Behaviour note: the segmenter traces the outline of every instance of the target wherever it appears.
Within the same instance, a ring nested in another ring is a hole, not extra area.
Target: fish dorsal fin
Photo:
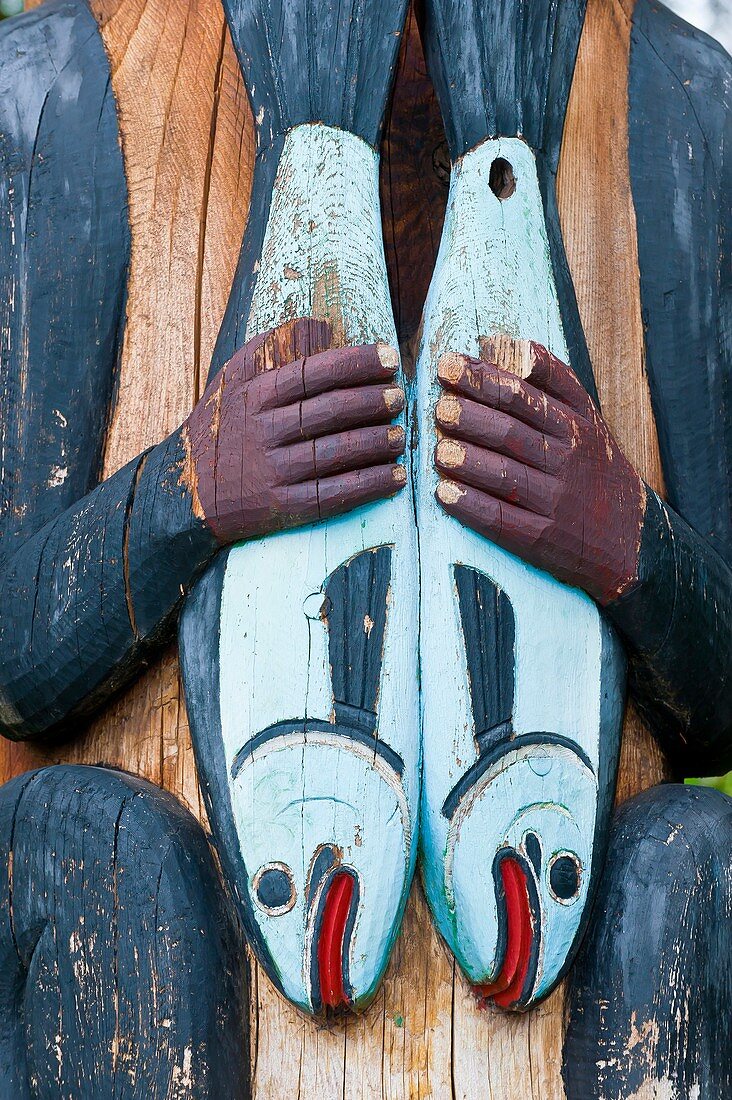
[[[454,569],[467,661],[476,746],[481,756],[511,736],[514,699],[514,678],[515,618],[510,599],[485,573],[457,564]]]
[[[338,720],[375,730],[387,615],[387,609],[391,570],[391,548],[386,545],[357,554],[333,572],[325,583],[326,596],[324,616],[329,634],[328,641],[335,712]]]

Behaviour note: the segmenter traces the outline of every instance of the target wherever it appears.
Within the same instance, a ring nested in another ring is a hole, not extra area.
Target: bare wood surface
[[[564,238],[603,412],[627,457],[652,489],[663,495],[663,473],[645,366],[635,214],[631,192],[628,153],[628,66],[633,0],[589,0],[566,121],[557,192]],[[626,712],[616,799],[620,802],[670,776],[662,752],[630,703]]]
[[[132,268],[119,400],[106,451],[106,474],[161,438],[184,418],[201,392],[238,254],[250,190],[253,153],[251,117],[217,0],[93,0],[113,69],[130,195]],[[510,1017],[478,1008],[432,928],[419,884],[414,889],[384,986],[365,1016],[324,1027],[308,1022],[278,996],[261,970],[253,970],[251,1015],[254,1095],[261,1100],[285,1097],[483,1100],[559,1100],[564,1094],[560,1071],[563,1034],[563,990],[527,1016]],[[660,487],[660,463],[644,372],[634,215],[627,179],[627,74],[630,0],[590,0],[569,112],[560,169],[559,198],[564,235],[605,413],[625,450],[651,484]],[[202,817],[175,650],[168,655],[102,715],[79,741],[48,754],[24,744],[0,745],[3,779],[40,763],[64,760],[117,764],[168,788]],[[630,721],[623,756],[622,795],[649,785],[663,774],[658,749],[637,723]]]

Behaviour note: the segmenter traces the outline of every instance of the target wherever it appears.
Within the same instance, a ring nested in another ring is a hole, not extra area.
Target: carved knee
[[[684,1098],[732,1095],[732,1068],[724,1053],[732,1049],[732,933],[729,928],[732,905],[732,800],[713,790],[673,785],[650,789],[622,806],[616,814],[607,861],[587,938],[569,982],[569,1024],[564,1047],[564,1076],[569,1100],[656,1096],[661,1085]]]
[[[134,777],[102,768],[59,766],[19,776],[0,791],[0,1096],[79,1100],[95,1097],[159,1098],[172,1096],[238,1098],[248,1094],[245,1027],[246,981],[236,926],[224,896],[204,834],[197,822],[169,795]]]

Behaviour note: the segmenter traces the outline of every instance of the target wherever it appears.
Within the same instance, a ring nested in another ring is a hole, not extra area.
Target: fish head
[[[447,845],[444,886],[452,914],[452,946],[462,969],[481,998],[491,999],[501,1007],[524,1010],[548,994],[563,974],[581,935],[589,899],[598,792],[595,774],[588,761],[568,743],[545,742],[527,737],[524,743],[507,749],[467,785],[453,806]]]
[[[319,1015],[331,1010],[359,1010],[370,1002],[385,969],[406,901],[412,870],[412,841],[409,811],[397,757],[369,736],[359,739],[325,722],[295,725],[242,754],[232,778],[232,804],[245,876],[244,906],[251,942],[264,968],[283,994],[305,1013]]]

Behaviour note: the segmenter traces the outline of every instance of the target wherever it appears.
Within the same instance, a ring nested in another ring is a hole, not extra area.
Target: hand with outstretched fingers
[[[221,545],[324,519],[394,494],[406,483],[406,470],[396,461],[404,449],[404,428],[391,422],[404,408],[404,393],[395,380],[399,359],[397,351],[386,345],[367,345],[323,351],[265,370],[261,352],[270,333],[250,339],[214,377],[182,429],[192,471],[199,511]]]
[[[646,494],[645,485],[621,451],[599,411],[570,368],[537,343],[528,346],[527,374],[523,378],[495,364],[456,354],[444,355],[437,366],[443,392],[435,411],[440,437],[434,458],[440,478],[436,495],[445,511],[515,555],[568,584],[582,588],[603,606],[631,588],[636,580]]]

